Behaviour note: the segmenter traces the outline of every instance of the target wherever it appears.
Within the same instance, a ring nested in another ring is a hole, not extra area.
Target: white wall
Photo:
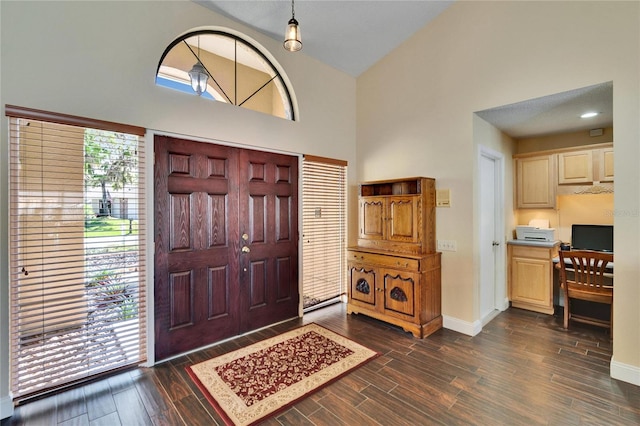
[[[470,324],[478,322],[476,237],[476,191],[474,185],[477,144],[483,142],[474,138],[474,112],[613,80],[614,96],[616,286],[612,375],[640,384],[640,288],[637,277],[640,273],[640,174],[637,167],[640,157],[639,106],[640,2],[503,2],[464,1],[455,3],[430,24],[357,79],[357,167],[358,181],[421,175],[437,178],[437,188],[451,188],[452,207],[437,210],[437,239],[457,240],[458,252],[443,252],[443,315]],[[505,147],[503,152],[510,158],[509,149]],[[512,220],[512,210],[504,216]]]
[[[351,166],[355,163],[355,79],[306,56],[304,51],[292,54],[283,49],[281,43],[243,27],[192,2],[181,1],[13,2],[1,1],[0,5],[2,50],[0,66],[2,105],[9,104],[141,126],[159,132],[167,132],[295,154],[304,153],[347,160]],[[248,35],[270,52],[272,60],[280,64],[290,82],[298,105],[299,121],[293,122],[158,87],[154,83],[158,61],[165,48],[181,34],[195,29],[225,27]],[[1,129],[0,190],[0,355],[0,418],[11,408],[8,396],[8,251],[8,203],[7,122],[3,112]],[[348,180],[355,183],[355,174],[351,173]]]

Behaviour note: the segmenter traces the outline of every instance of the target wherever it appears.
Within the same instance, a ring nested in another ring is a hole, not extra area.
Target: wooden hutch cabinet
[[[359,203],[359,231],[358,246],[348,248],[349,291],[348,313],[361,313],[399,326],[420,338],[426,337],[442,327],[441,305],[441,253],[435,251],[435,179],[418,177],[388,181],[367,182],[360,184]]]

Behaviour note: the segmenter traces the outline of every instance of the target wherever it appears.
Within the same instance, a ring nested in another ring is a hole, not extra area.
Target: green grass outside
[[[100,237],[118,236],[134,234],[138,234],[138,221],[136,220],[131,221],[131,233],[129,232],[130,222],[128,219],[122,219],[110,217],[94,217],[85,219],[85,238]]]

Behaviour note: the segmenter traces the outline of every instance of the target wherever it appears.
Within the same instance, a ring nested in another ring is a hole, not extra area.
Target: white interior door
[[[501,300],[504,299],[504,248],[502,202],[503,196],[502,155],[482,148],[479,159],[480,241],[480,283],[479,300],[480,317],[483,325],[490,321],[502,308]]]

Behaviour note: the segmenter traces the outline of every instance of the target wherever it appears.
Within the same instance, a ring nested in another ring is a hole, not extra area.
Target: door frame
[[[303,158],[303,154],[290,152],[282,150],[268,149],[264,147],[248,145],[226,141],[177,133],[147,129],[145,136],[145,149],[147,153],[155,153],[154,139],[156,135],[190,140],[196,142],[202,142],[244,149],[249,149],[272,153],[281,154],[297,157],[299,170],[301,170]],[[147,341],[147,362],[140,365],[144,367],[151,367],[156,364],[155,353],[155,311],[154,298],[155,274],[149,271],[146,275],[147,307],[146,328],[145,332]],[[147,182],[145,196],[147,201],[144,206],[147,223],[147,229],[155,230],[154,209],[155,203],[153,178],[154,180],[155,157],[152,161],[147,161],[144,176]],[[298,202],[298,280],[299,294],[302,294],[302,226],[303,219],[302,210],[302,202]],[[148,267],[153,268],[155,256],[155,232],[147,232],[146,251]],[[239,336],[234,336],[197,349],[192,352],[211,346],[217,345],[225,341],[233,339]],[[300,183],[301,175],[298,175],[298,199],[302,201],[302,187]],[[300,296],[298,312],[299,317],[303,317],[303,302]],[[162,362],[185,355],[180,354],[163,360]]]
[[[494,161],[494,183],[495,241],[499,241],[499,245],[495,247],[495,262],[494,269],[495,297],[494,301],[495,307],[498,311],[486,318],[479,318],[483,326],[500,312],[506,310],[509,306],[507,295],[506,274],[505,208],[504,204],[505,196],[505,158],[503,153],[482,145],[478,145],[478,151],[476,173],[476,182],[480,182],[481,174],[481,164],[483,157]],[[478,316],[481,315],[480,297],[481,285],[480,278],[482,265],[480,261],[481,243],[479,226],[478,226],[476,242],[476,258],[478,282],[476,299]],[[479,193],[479,188],[477,188],[476,208],[479,219],[482,214]]]

